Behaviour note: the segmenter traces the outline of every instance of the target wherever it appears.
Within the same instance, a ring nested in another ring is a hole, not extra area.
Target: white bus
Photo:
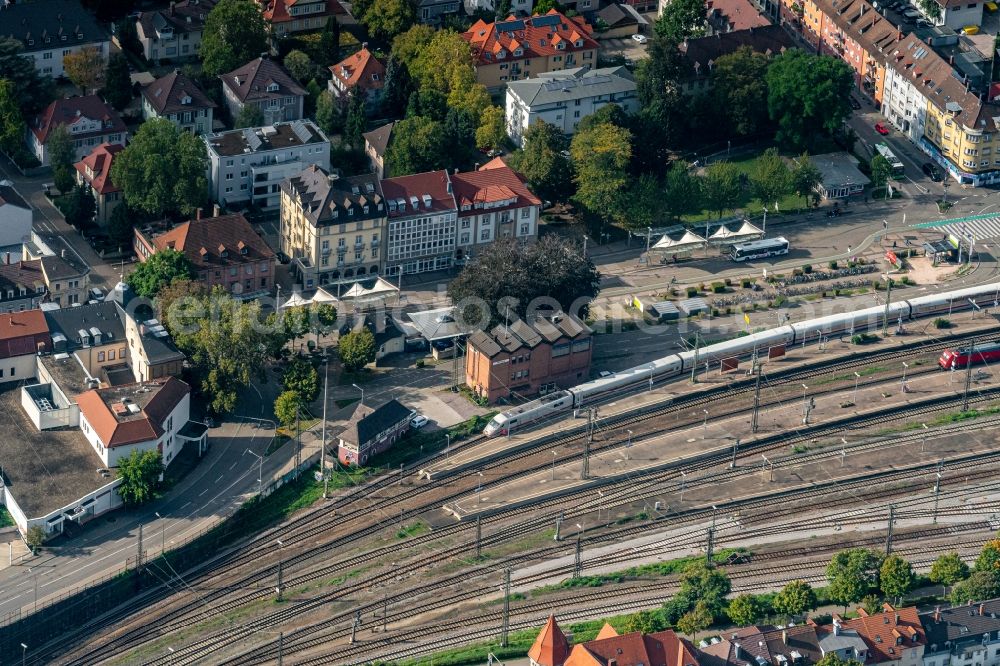
[[[783,237],[777,237],[777,238],[753,241],[746,243],[739,243],[732,246],[730,255],[732,260],[740,262],[787,254],[789,249],[789,242]]]
[[[895,155],[885,143],[878,143],[875,147],[878,153],[889,163],[891,170],[891,177],[894,179],[901,179],[904,175],[904,165]]]

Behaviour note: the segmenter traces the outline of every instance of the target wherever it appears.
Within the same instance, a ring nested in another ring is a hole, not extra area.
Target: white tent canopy
[[[652,249],[657,250],[674,252],[674,253],[694,250],[705,245],[705,239],[687,229],[680,239],[675,240],[665,235],[654,245]]]
[[[289,308],[309,305],[313,300],[304,298],[300,292],[294,292],[290,298],[280,305],[283,308]]]
[[[738,230],[734,231],[723,225],[710,236],[708,240],[721,244],[729,244],[744,241],[753,238],[758,238],[763,236],[763,232],[745,219]]]
[[[330,294],[321,287],[316,292],[313,296],[310,302],[313,303],[335,303],[340,301],[336,297]]]
[[[365,288],[360,281],[353,285],[345,292],[341,294],[340,298],[344,300],[374,300],[387,298],[393,294],[398,293],[398,288],[391,283],[379,277],[370,288]]]

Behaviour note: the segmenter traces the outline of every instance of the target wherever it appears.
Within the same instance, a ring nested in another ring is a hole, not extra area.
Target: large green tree
[[[707,15],[706,3],[701,0],[670,0],[663,8],[661,13],[654,26],[654,30],[658,36],[680,42],[691,37],[697,37],[703,35],[705,30]]]
[[[266,25],[259,7],[253,0],[220,0],[207,15],[202,35],[202,40],[199,52],[205,73],[209,76],[215,76],[231,71],[256,58],[262,53],[268,51],[268,35]]]
[[[987,599],[997,598],[1000,594],[1000,570],[976,570],[967,578],[955,584],[951,593],[951,601],[955,604],[960,604]]]
[[[647,58],[639,62],[635,75],[640,104],[639,122],[649,130],[642,132],[640,145],[648,156],[645,160],[647,168],[657,168],[662,172],[664,165],[669,163],[669,147],[683,141],[687,129],[692,123],[688,109],[689,103],[681,93],[678,82],[690,72],[690,65],[681,53],[678,41],[655,36],[648,43]]]
[[[310,403],[318,397],[320,389],[320,382],[318,373],[311,363],[297,354],[286,365],[282,377],[283,388],[287,391],[293,391],[301,397],[303,403]]]
[[[320,128],[328,135],[339,133],[343,126],[343,119],[338,106],[332,95],[328,90],[323,90],[318,97],[316,105],[316,121]]]
[[[776,57],[768,69],[766,79],[768,90],[768,107],[770,116],[778,125],[777,140],[781,143],[800,148],[807,148],[820,133],[832,134],[840,128],[851,112],[848,100],[854,85],[853,69],[840,58],[808,54],[798,49],[790,49]]]
[[[884,559],[880,568],[879,577],[879,587],[887,597],[901,599],[903,595],[910,591],[915,584],[916,578],[911,564],[897,554],[891,554]]]
[[[114,108],[120,111],[124,109],[132,99],[132,85],[130,75],[128,59],[123,53],[115,53],[109,57],[105,72],[103,88],[101,94]]]
[[[160,452],[154,449],[141,452],[134,449],[129,456],[119,460],[117,471],[121,482],[117,489],[118,494],[127,507],[134,507],[142,504],[154,498],[156,489],[164,468]]]
[[[318,52],[321,57],[321,65],[325,67],[332,66],[340,61],[340,24],[335,16],[330,16],[327,21],[320,36],[320,41]]]
[[[26,133],[26,125],[21,114],[16,90],[14,85],[9,79],[0,79],[0,151],[10,154],[21,148],[24,142]]]
[[[355,85],[350,91],[346,115],[344,138],[352,147],[360,149],[364,146],[363,134],[367,129],[367,121],[365,105],[366,100],[365,93],[359,86]]]
[[[196,209],[204,205],[207,199],[207,186],[206,173],[208,162],[204,141],[191,133],[181,130],[167,119],[150,119],[141,125],[128,146],[114,160],[111,172],[112,182],[122,190],[125,200],[131,207],[156,217],[172,214],[192,215]]]
[[[719,616],[724,606],[725,600],[731,589],[731,583],[724,571],[709,566],[700,558],[698,561],[687,566],[681,574],[679,579],[680,585],[678,596],[706,606],[712,617]]]
[[[77,51],[69,53],[63,57],[63,66],[67,77],[82,90],[84,95],[94,91],[101,80],[106,66],[106,61],[101,50],[95,47],[85,47]]]
[[[804,152],[796,161],[790,172],[790,181],[791,187],[799,196],[803,197],[804,202],[807,206],[811,196],[817,204],[822,196],[818,188],[822,183],[822,173],[813,163],[809,156],[808,152]]]
[[[341,360],[345,368],[350,371],[357,371],[375,360],[377,350],[373,333],[368,327],[362,327],[357,330],[351,331],[339,339],[338,350]]]
[[[874,191],[885,188],[892,171],[891,166],[887,159],[880,154],[876,154],[870,162],[871,178],[871,183]]]
[[[975,571],[989,571],[1000,570],[1000,538],[995,538],[988,541],[984,544],[978,557],[975,563]]]
[[[59,124],[50,133],[46,145],[50,165],[52,169],[54,184],[61,193],[69,193],[75,183],[75,171],[74,166],[76,155],[73,139],[65,125]]]
[[[756,595],[750,594],[743,594],[736,597],[729,602],[726,612],[731,621],[737,626],[747,626],[755,624],[765,617],[768,610]]]
[[[240,110],[233,121],[233,125],[235,129],[258,127],[264,125],[264,117],[262,112],[258,106],[251,104],[246,104]]]
[[[660,179],[653,173],[644,173],[632,180],[622,203],[618,224],[630,230],[648,232],[649,229],[660,227],[666,219],[665,210],[663,206],[664,186]]]
[[[469,111],[478,126],[483,111],[493,103],[485,87],[477,82],[476,71],[469,43],[458,33],[448,29],[434,31],[425,26],[417,25],[393,40],[393,53],[406,67],[416,86],[420,91],[435,90],[445,95],[448,107]]]
[[[373,37],[385,41],[390,41],[395,37],[413,26],[416,21],[416,8],[413,0],[373,0],[371,7],[364,14],[363,22]]]
[[[733,53],[721,56],[716,60],[711,71],[713,101],[718,107],[726,110],[726,124],[737,137],[756,135],[768,125],[768,90],[766,77],[769,65],[769,57],[752,49],[747,45]]]
[[[274,403],[274,411],[279,423],[286,428],[292,427],[300,417],[301,410],[304,405],[301,397],[296,391],[290,390],[286,390],[279,394]]]
[[[9,80],[13,84],[23,117],[28,119],[40,111],[56,97],[54,83],[50,77],[41,75],[36,68],[34,59],[21,55],[23,45],[19,40],[5,36],[0,36],[0,78]]]
[[[509,160],[510,165],[524,176],[534,192],[545,199],[553,201],[564,201],[573,195],[573,175],[571,162],[565,155],[568,145],[565,135],[555,126],[537,119],[524,133],[524,147],[510,155]]]
[[[451,147],[446,145],[443,124],[421,116],[401,120],[394,126],[391,141],[385,155],[386,168],[392,176],[400,176],[443,168],[447,162],[447,154]]]
[[[878,584],[879,569],[882,561],[880,554],[865,548],[853,548],[837,552],[826,569],[826,575],[829,582],[828,593],[831,599],[847,607],[850,603],[859,601]]]
[[[796,616],[816,608],[817,604],[817,596],[812,587],[804,581],[798,580],[786,584],[773,598],[772,606],[775,612],[784,616]]]
[[[96,207],[96,202],[92,193],[84,185],[73,185],[70,189],[67,197],[60,202],[60,208],[64,215],[67,223],[81,230],[90,227],[93,223]]]
[[[816,662],[816,666],[863,666],[861,661],[853,659],[846,660],[840,657],[836,651],[830,651]]]
[[[179,279],[193,279],[196,275],[191,261],[182,252],[168,248],[155,253],[137,265],[135,269],[130,275],[128,281],[132,289],[140,296],[147,298],[154,298],[166,286]]]
[[[662,206],[669,220],[678,220],[682,215],[695,212],[700,210],[703,199],[700,179],[694,174],[682,160],[676,160],[667,173],[664,182],[664,190],[662,202]]]
[[[482,150],[494,150],[499,149],[507,143],[506,121],[504,108],[497,106],[489,106],[482,114],[479,126],[475,132],[476,146]]]
[[[553,234],[543,236],[535,243],[524,245],[513,239],[501,239],[485,248],[469,262],[449,285],[448,294],[454,304],[470,308],[461,312],[464,321],[496,324],[504,321],[507,316],[526,318],[528,307],[544,296],[551,299],[564,310],[582,317],[586,311],[573,307],[582,299],[589,300],[598,294],[600,275],[589,257],[584,256],[578,244]],[[477,309],[478,302],[484,304],[488,311],[484,313]]]
[[[720,218],[726,210],[735,209],[740,203],[743,197],[742,178],[742,173],[738,167],[730,162],[720,161],[712,164],[706,168],[702,184],[704,199],[705,203],[717,212]]]
[[[395,54],[391,54],[387,60],[381,102],[381,112],[384,117],[394,118],[402,115],[413,90],[412,84],[407,67]]]
[[[615,218],[615,213],[622,205],[622,196],[628,183],[628,169],[631,157],[631,135],[627,129],[605,122],[580,129],[573,137],[570,148],[575,168],[576,200],[593,213],[607,220]]]
[[[777,202],[791,191],[792,184],[790,171],[787,165],[778,153],[777,149],[771,148],[764,152],[757,160],[749,178],[753,193],[765,208],[774,206]]]
[[[932,565],[931,569],[928,576],[931,581],[941,585],[946,589],[969,576],[970,570],[968,566],[956,552],[951,552],[939,556]]]
[[[284,56],[283,64],[290,74],[303,84],[315,76],[318,68],[309,56],[304,52],[298,49],[294,49]]]
[[[705,601],[698,601],[692,609],[679,618],[676,624],[677,630],[684,634],[688,635],[693,641],[696,638],[698,633],[709,628],[714,620],[714,615],[709,606]]]

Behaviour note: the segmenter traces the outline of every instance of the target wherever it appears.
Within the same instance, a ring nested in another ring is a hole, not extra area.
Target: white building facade
[[[927,113],[928,99],[917,85],[912,77],[907,77],[903,65],[895,63],[891,57],[885,69],[885,81],[883,90],[882,113],[895,127],[916,144],[923,137]]]

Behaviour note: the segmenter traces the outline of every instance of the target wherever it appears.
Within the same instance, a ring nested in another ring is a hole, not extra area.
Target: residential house
[[[480,249],[499,239],[512,238],[525,243],[537,239],[537,228],[542,201],[530,191],[522,177],[498,157],[476,171],[451,174],[452,189],[458,211],[458,227],[456,231],[455,260],[460,263],[477,254]]]
[[[241,213],[203,218],[199,210],[195,219],[169,227],[148,226],[134,229],[134,248],[140,261],[146,261],[157,252],[171,249],[183,253],[193,265],[198,280],[210,289],[219,285],[236,298],[249,299],[269,294],[273,291],[276,260],[274,253]]]
[[[610,624],[606,623],[595,639],[574,645],[565,661],[563,666],[606,666],[611,663],[617,666],[699,666],[699,661],[695,650],[690,643],[676,634],[672,629],[649,634],[635,632],[619,635]]]
[[[465,383],[476,395],[486,399],[490,404],[514,394],[523,395],[545,394],[560,387],[572,386],[585,380],[589,375],[592,353],[592,331],[586,324],[574,315],[562,312],[551,312],[537,315],[529,321],[519,319],[504,325],[498,325],[489,331],[480,330],[469,335],[467,353],[465,360]]]
[[[330,169],[330,143],[320,128],[310,120],[298,120],[257,128],[247,128],[202,136],[207,146],[209,161],[209,191],[212,198],[222,206],[252,205],[265,211],[279,210],[281,182],[296,175],[309,165],[316,165],[325,170]]]
[[[11,181],[0,180],[0,248],[19,246],[32,234],[32,209],[30,205],[16,190]]]
[[[342,103],[346,103],[355,86],[364,94],[367,104],[371,107],[377,107],[381,99],[385,76],[385,65],[363,45],[362,49],[329,68],[332,76],[328,83],[328,87],[332,95]]]
[[[52,347],[51,339],[44,315],[39,309],[24,312],[0,314],[0,383],[22,381],[35,375],[36,357],[39,352],[51,351]]]
[[[36,309],[46,300],[47,289],[41,268],[40,261],[15,261],[11,259],[11,253],[7,253],[0,267],[0,313],[21,312]]]
[[[471,45],[479,82],[494,91],[501,89],[509,82],[556,70],[570,69],[585,65],[596,66],[598,45],[592,35],[592,27],[580,16],[569,18],[554,9],[545,14],[522,19],[510,17],[506,21],[489,23],[479,19],[463,36]],[[579,0],[580,12],[596,8],[596,0]]]
[[[441,27],[444,21],[447,16],[457,14],[462,4],[461,0],[416,0],[416,12],[418,22],[424,24],[434,27]]]
[[[388,210],[388,242],[384,273],[388,275],[408,274],[447,269],[453,265],[456,248],[456,227],[457,209],[452,191],[452,184],[447,171],[443,170],[381,180],[381,186]]]
[[[369,161],[370,166],[379,179],[383,179],[388,171],[385,167],[385,156],[390,140],[395,121],[381,126],[363,134],[365,145],[365,153]]]
[[[913,2],[914,7],[925,15],[929,21],[936,25],[943,25],[956,31],[961,31],[963,27],[971,25],[979,26],[983,24],[983,14],[987,0],[935,0],[938,7],[938,13],[927,13],[924,7],[919,3]]]
[[[706,18],[708,35],[723,34],[736,31],[761,28],[771,25],[769,19],[756,7],[748,0],[706,0],[707,14]]]
[[[299,32],[320,30],[325,26],[330,17],[342,16],[347,12],[337,0],[262,0],[262,12],[265,19],[272,27],[276,36],[280,37]]]
[[[799,625],[789,625],[780,627],[765,626],[753,626],[737,629],[722,635],[703,640],[696,651],[699,666],[803,666],[817,663],[822,656],[815,627],[809,624]]]
[[[207,15],[216,4],[216,0],[180,0],[171,2],[167,8],[140,12],[136,22],[137,35],[146,59],[158,63],[164,60],[185,60],[197,57],[201,42],[204,25]]]
[[[861,195],[871,181],[859,168],[859,160],[848,152],[838,152],[809,156],[810,161],[821,175],[821,183],[816,187],[825,200],[838,199]]]
[[[109,55],[110,43],[108,35],[98,24],[92,14],[85,10],[78,0],[47,0],[43,3],[3,3],[0,7],[0,36],[12,38],[20,42],[20,53],[32,60],[37,71],[41,74],[55,78],[65,75],[63,60],[65,56],[87,49],[96,49],[105,57]]]
[[[31,123],[28,134],[28,145],[33,155],[45,166],[49,166],[49,155],[46,146],[52,131],[59,126],[66,126],[75,147],[75,161],[81,160],[97,146],[104,143],[125,145],[128,137],[128,130],[118,113],[96,95],[58,99],[47,106]]]
[[[529,666],[563,666],[569,654],[570,650],[568,641],[558,624],[554,615],[550,615],[545,625],[536,638],[528,652]]]
[[[187,76],[175,69],[144,88],[142,92],[142,110],[145,119],[158,118],[166,118],[180,128],[199,134],[210,133],[213,129],[213,112],[217,105]]]
[[[373,174],[343,178],[312,164],[282,183],[279,237],[280,251],[291,260],[291,273],[308,289],[321,285],[354,280],[356,276],[377,275],[384,271],[387,213],[378,178]]]
[[[114,467],[134,452],[156,450],[161,453],[164,465],[169,465],[186,441],[176,435],[190,419],[190,387],[178,378],[169,377],[146,382],[88,390],[76,397],[79,413],[79,425],[84,435],[107,467]]]
[[[865,664],[894,663],[898,666],[922,666],[926,635],[915,607],[896,608],[885,602],[882,612],[869,614],[862,608],[858,609],[859,617],[846,621],[835,615],[831,625],[816,629],[823,655],[833,652],[845,659],[855,659]]]
[[[266,125],[303,119],[304,99],[307,93],[284,68],[264,55],[238,68],[219,77],[223,83],[224,98],[232,118],[235,119],[246,105],[256,106],[262,114]]]
[[[923,666],[1000,666],[1000,600],[994,599],[942,609],[939,605],[933,612],[920,614],[920,619],[926,635],[926,643],[923,656]]]
[[[540,120],[553,125],[565,134],[573,134],[582,120],[608,104],[616,104],[629,114],[637,112],[639,104],[635,81],[628,69],[622,66],[595,69],[586,66],[572,69],[547,72],[534,77],[509,83],[506,92],[506,118],[508,135],[522,147],[525,133],[534,122]]]
[[[464,0],[465,13],[470,16],[475,14],[478,11],[489,13],[495,13],[497,4],[496,0]],[[530,16],[533,5],[533,0],[512,0],[510,8],[510,13],[516,16]]]
[[[892,22],[881,15],[865,0],[783,0],[793,16],[801,16],[802,37],[822,54],[841,58],[853,68],[857,89],[881,106],[885,78],[886,60],[903,36]]]
[[[101,225],[107,224],[114,209],[122,201],[122,194],[119,188],[114,185],[110,177],[111,166],[116,155],[125,149],[121,144],[114,144],[102,143],[91,151],[88,155],[75,164],[77,183],[86,187],[96,199],[96,221]]]
[[[361,403],[355,410],[346,429],[339,436],[338,458],[343,465],[365,465],[372,457],[389,449],[408,432],[413,411],[393,399],[383,405],[374,409]]]
[[[36,262],[41,275],[41,279],[47,291],[47,301],[61,306],[70,306],[88,301],[90,296],[90,268],[72,254],[64,250],[58,255],[48,255],[42,256],[35,260],[22,259],[21,266],[30,266]]]
[[[681,90],[689,94],[708,89],[712,84],[711,73],[715,63],[720,57],[734,53],[742,47],[749,47],[756,53],[764,54],[770,57],[778,55],[796,45],[786,29],[778,25],[769,25],[764,27],[715,34],[710,36],[685,40],[679,47],[686,63],[686,71],[680,83]]]
[[[648,26],[648,21],[631,5],[614,3],[606,6],[596,13],[597,21],[601,22],[605,29],[596,36],[602,40],[628,37],[643,32],[643,28]]]

